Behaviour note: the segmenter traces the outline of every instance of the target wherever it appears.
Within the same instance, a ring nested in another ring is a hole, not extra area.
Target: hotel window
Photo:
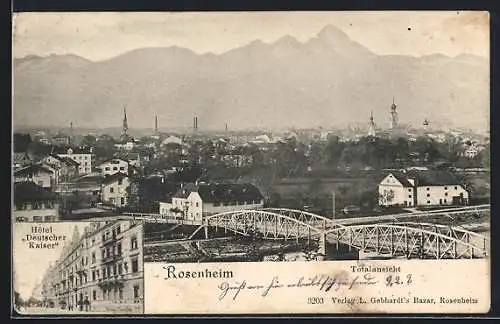
[[[125,167],[120,167],[120,170],[123,171],[125,170]]]
[[[428,191],[431,189],[428,187],[425,189]]]
[[[446,191],[445,196],[448,196],[448,193]]]
[[[138,248],[137,236],[136,238],[135,236],[131,238],[131,250],[134,250]]]
[[[94,300],[98,299],[97,298],[97,296],[95,295],[97,295],[95,290],[94,289],[92,293],[93,299]]]
[[[427,204],[430,204],[430,201],[428,199]]]
[[[140,298],[139,297],[139,289],[140,289],[139,285],[134,285],[133,290],[133,295],[134,299]]]
[[[413,197],[410,195],[407,197],[411,199]]]
[[[121,178],[119,181],[118,179],[118,185],[122,185],[123,181]]]
[[[92,264],[96,263],[96,257],[95,252],[92,252],[92,256],[91,254],[92,260]]]
[[[95,281],[96,280],[96,276],[95,271],[92,271],[92,275],[91,278],[92,276],[92,281]]]
[[[121,256],[122,252],[122,250],[121,243],[118,243],[117,246],[117,255],[120,256]]]
[[[430,194],[427,194],[427,197],[430,197]]]
[[[447,190],[447,187],[445,185],[444,190]]]
[[[132,273],[135,273],[139,271],[138,266],[138,259],[133,259],[131,262],[132,266],[132,270],[131,268]]]
[[[447,199],[444,199],[444,203],[446,204],[447,203]]]
[[[38,221],[43,221],[43,217],[41,216],[33,216],[33,221],[37,222]]]
[[[105,167],[105,171],[110,171],[110,167]]]
[[[117,171],[119,169],[117,167],[113,167],[113,171]]]
[[[110,187],[110,191],[109,189],[110,193],[112,193],[114,192],[114,188],[112,187]]]
[[[199,207],[199,202],[196,202],[196,207]]]

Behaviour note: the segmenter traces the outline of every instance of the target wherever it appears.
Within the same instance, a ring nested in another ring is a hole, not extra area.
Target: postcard
[[[51,315],[76,317],[91,314],[118,316],[233,314],[311,314],[486,313],[490,307],[490,57],[489,12],[473,11],[310,11],[247,12],[26,12],[13,14],[12,259],[12,316]]]

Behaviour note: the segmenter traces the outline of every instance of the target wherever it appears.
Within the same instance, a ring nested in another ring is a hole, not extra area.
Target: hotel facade
[[[143,313],[143,276],[142,223],[133,221],[109,221],[107,222],[95,222],[86,227],[83,233],[79,233],[76,227],[71,239],[66,245],[60,257],[46,272],[42,281],[42,295],[44,304],[49,306],[72,311],[100,312],[136,314]]]

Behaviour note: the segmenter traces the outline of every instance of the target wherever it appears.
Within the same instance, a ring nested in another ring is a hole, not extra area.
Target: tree
[[[29,145],[33,142],[30,135],[31,134],[14,133],[13,137],[14,151],[15,152],[26,152],[28,149]]]
[[[81,144],[83,146],[87,146],[92,147],[96,144],[97,140],[98,139],[94,136],[89,134],[90,135],[85,135],[81,141],[80,145]]]
[[[380,202],[382,205],[386,205],[393,201],[393,200],[395,197],[395,195],[394,190],[390,189],[385,189],[382,194],[380,194],[379,198]]]

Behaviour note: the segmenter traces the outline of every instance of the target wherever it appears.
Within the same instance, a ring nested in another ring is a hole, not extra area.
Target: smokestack
[[[332,191],[332,219],[335,219],[335,207],[336,209],[335,202],[335,193],[336,192]]]
[[[225,126],[225,130],[227,133],[228,129],[228,125],[226,122]]]
[[[156,114],[155,117],[155,134],[158,134],[158,119]]]

